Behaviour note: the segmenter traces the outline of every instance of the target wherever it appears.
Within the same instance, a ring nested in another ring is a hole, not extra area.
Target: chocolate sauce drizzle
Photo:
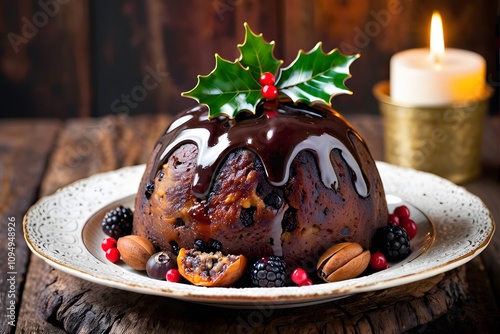
[[[352,181],[359,196],[368,197],[369,187],[367,179],[359,167],[360,158],[349,136],[355,135],[362,141],[358,134],[347,124],[340,114],[325,106],[310,107],[305,104],[294,104],[290,102],[280,103],[274,110],[264,110],[263,105],[259,106],[256,114],[236,120],[224,117],[208,120],[208,107],[198,106],[185,112],[185,114],[173,122],[158,142],[162,147],[160,156],[151,170],[150,180],[154,181],[156,175],[173,151],[185,143],[193,143],[197,145],[199,152],[192,188],[193,194],[201,200],[208,195],[214,177],[219,166],[230,152],[239,148],[245,148],[254,152],[262,161],[268,180],[272,185],[281,186],[288,182],[290,166],[293,160],[300,151],[309,150],[315,155],[324,185],[334,190],[338,189],[338,180],[330,159],[331,150],[338,150],[351,171]]]

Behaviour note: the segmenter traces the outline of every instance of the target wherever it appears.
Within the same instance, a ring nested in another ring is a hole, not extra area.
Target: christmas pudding
[[[350,93],[343,83],[349,76],[348,66],[357,56],[343,56],[337,50],[324,54],[320,43],[308,53],[301,52],[290,66],[280,70],[281,62],[272,56],[273,43],[267,43],[246,26],[245,42],[238,46],[242,56],[233,63],[216,56],[216,68],[208,76],[199,76],[197,87],[183,95],[196,99],[199,105],[180,114],[159,139],[150,157],[137,194],[133,222],[133,234],[148,238],[157,249],[175,252],[182,248],[219,251],[224,254],[241,254],[250,261],[266,257],[276,256],[283,260],[289,268],[315,266],[322,253],[332,245],[343,242],[355,242],[367,250],[377,229],[387,224],[387,206],[383,187],[374,161],[364,141],[342,116],[330,107],[330,100],[335,94]]]

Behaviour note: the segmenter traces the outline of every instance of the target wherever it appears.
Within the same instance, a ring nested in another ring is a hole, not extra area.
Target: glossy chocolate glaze
[[[283,102],[274,107],[262,104],[257,109],[256,115],[234,119],[223,117],[208,120],[208,108],[201,105],[187,111],[173,123],[159,140],[161,154],[152,169],[149,178],[153,183],[156,175],[173,151],[184,143],[195,143],[199,151],[196,169],[192,187],[193,194],[203,200],[208,194],[213,180],[220,165],[231,151],[241,148],[249,149],[256,154],[262,162],[269,182],[275,186],[282,186],[288,181],[290,165],[298,153],[303,150],[308,150],[315,155],[324,185],[334,190],[338,188],[337,176],[331,163],[330,155],[332,150],[338,150],[350,169],[352,181],[359,196],[367,197],[369,193],[368,179],[359,168],[360,158],[350,139],[353,135],[363,142],[360,137],[338,113],[329,107],[320,105],[312,107],[305,104],[294,104],[290,102]]]

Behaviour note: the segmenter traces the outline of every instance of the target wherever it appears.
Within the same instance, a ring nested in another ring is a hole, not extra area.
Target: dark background
[[[345,53],[362,53],[350,68],[354,77],[346,82],[355,95],[334,97],[332,103],[342,113],[378,113],[377,105],[372,93],[373,84],[389,78],[389,59],[397,51],[417,47],[428,47],[430,21],[432,10],[439,10],[443,16],[446,46],[471,50],[480,54],[487,60],[487,81],[497,90],[491,101],[490,113],[498,113],[499,65],[499,0],[449,0],[445,1],[421,0],[143,0],[1,0],[0,7],[0,117],[39,117],[66,118],[96,116],[122,112],[130,115],[145,113],[175,113],[195,102],[181,97],[180,92],[191,89],[196,83],[196,74],[208,74],[215,65],[214,52],[231,61],[240,56],[236,45],[243,42],[244,34],[243,22],[247,21],[254,32],[263,33],[266,40],[276,40],[275,55],[285,61],[284,67],[294,59],[299,49],[309,50],[321,39],[325,52],[337,47]]]

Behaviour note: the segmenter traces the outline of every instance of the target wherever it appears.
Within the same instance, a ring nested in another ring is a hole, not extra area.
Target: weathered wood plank
[[[276,309],[273,305],[263,306],[254,310],[222,309],[189,303],[161,297],[143,295],[99,286],[70,276],[53,269],[38,259],[29,268],[39,274],[38,280],[30,280],[29,290],[36,292],[36,298],[25,297],[26,308],[34,308],[36,318],[24,317],[21,325],[25,329],[39,330],[45,321],[68,332],[108,332],[112,333],[161,331],[171,333],[220,333],[224,332],[233,333],[249,332],[264,333],[295,333],[320,332],[326,328],[334,328],[348,332],[397,333],[423,325],[439,318],[447,312],[456,308],[456,313],[460,315],[460,307],[466,298],[465,267],[460,268],[427,280],[388,290],[359,295],[335,302],[307,307],[307,313],[303,308],[287,309]],[[449,328],[459,328],[459,320],[471,322],[476,325],[477,320],[461,315],[462,318],[452,315],[446,320],[441,322]],[[480,326],[485,329],[491,329],[494,322],[491,316],[482,315],[490,320]],[[466,303],[478,303],[482,300],[467,300]]]
[[[45,175],[40,187],[40,196],[47,195],[72,182],[96,173],[116,169],[123,166],[144,163],[149,155],[158,137],[165,129],[170,119],[168,116],[138,116],[131,118],[124,115],[92,119],[69,120],[65,123],[56,143],[49,144],[55,149],[49,161]],[[53,270],[41,260],[33,257],[30,266],[24,296],[19,314],[19,327],[24,329],[28,333],[51,333],[55,329],[50,318],[46,321],[40,317],[38,299],[40,293],[51,281],[41,280],[39,276]],[[64,280],[69,285],[75,282],[76,278],[57,271],[54,280]],[[94,291],[94,284],[81,280],[81,286]]]
[[[7,333],[15,328],[8,323],[15,324],[21,302],[21,294],[24,283],[30,252],[23,238],[22,222],[24,214],[37,198],[37,191],[45,171],[46,164],[61,126],[60,122],[49,120],[34,121],[24,120],[5,120],[0,122],[0,245],[2,245],[0,261],[0,303],[2,311],[0,315],[0,332]]]
[[[157,139],[166,128],[170,118],[162,115],[128,117],[124,115],[99,118],[67,121],[57,143],[46,174],[41,187],[41,196],[46,195],[53,192],[59,188],[79,179],[101,172],[117,169],[121,167],[145,163]]]
[[[470,310],[480,310],[488,320],[481,327],[487,332],[496,325],[492,316],[496,310],[493,303],[482,296],[468,294],[465,271],[465,267],[429,279],[393,289],[355,296],[336,302],[308,307],[306,313],[303,308],[280,310],[270,306],[255,310],[226,310],[153,296],[147,296],[108,288],[79,279],[53,269],[37,258],[33,258],[30,265],[18,322],[25,332],[49,332],[58,329],[70,332],[150,332],[154,331],[177,332],[260,332],[301,333],[339,330],[347,332],[399,332],[422,326],[439,318],[436,326],[459,329],[464,323],[475,324],[476,319],[485,320]],[[125,165],[145,162],[157,137],[164,129],[168,120],[166,116],[122,117],[116,116],[90,120],[68,121],[55,146],[41,190],[41,194],[47,194],[70,182],[97,172],[114,169]],[[375,157],[382,155],[379,148],[381,121],[373,116],[351,118],[352,122],[376,150]],[[474,285],[484,287],[484,294],[492,293],[482,267],[476,263],[467,265],[473,273]],[[464,307],[469,312],[463,313]]]
[[[500,223],[500,127],[500,116],[486,118],[484,126],[482,149],[482,174],[480,178],[468,182],[463,185],[467,190],[481,198],[490,211],[497,225]],[[500,277],[500,257],[497,255],[500,254],[500,234],[497,230],[488,246],[481,255],[488,274],[492,277]],[[493,279],[492,282],[497,300],[500,304],[500,279]]]

